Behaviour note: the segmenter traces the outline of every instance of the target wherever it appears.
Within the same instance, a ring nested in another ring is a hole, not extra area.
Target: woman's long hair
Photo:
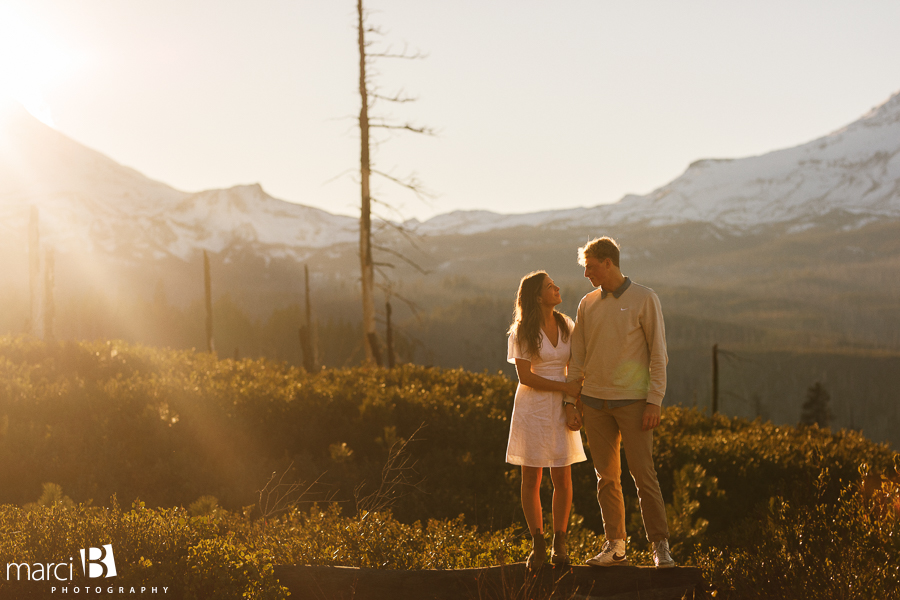
[[[542,292],[544,281],[548,274],[544,271],[535,271],[522,278],[518,290],[514,310],[513,321],[509,329],[510,334],[515,334],[518,341],[529,352],[532,357],[540,357],[542,312],[538,299]],[[564,315],[554,309],[554,315],[563,341],[567,341],[569,337],[569,330],[567,321]]]

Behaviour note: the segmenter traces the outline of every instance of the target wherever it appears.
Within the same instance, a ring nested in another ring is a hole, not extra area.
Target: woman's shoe
[[[542,531],[537,531],[532,533],[532,542],[533,546],[531,551],[526,560],[526,568],[529,570],[537,570],[542,567],[546,559],[546,544]]]
[[[569,564],[566,543],[566,531],[556,531],[554,533],[551,553],[550,558],[551,563],[555,565],[565,565]]]

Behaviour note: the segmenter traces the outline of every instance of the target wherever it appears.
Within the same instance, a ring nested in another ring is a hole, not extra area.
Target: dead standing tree
[[[304,324],[299,327],[299,336],[301,348],[303,355],[303,366],[306,371],[311,373],[316,370],[318,361],[316,329],[313,324],[310,296],[309,271],[308,265],[304,265],[305,295],[305,319]]]
[[[28,229],[28,243],[30,298],[30,314],[27,329],[30,334],[45,341],[54,341],[54,319],[55,315],[54,294],[55,279],[54,268],[54,253],[52,248],[45,248],[43,262],[41,258],[41,251],[39,217],[38,209],[33,205],[30,210]]]
[[[31,206],[28,230],[30,300],[30,315],[27,332],[40,339],[44,339],[44,327],[43,311],[44,293],[43,286],[44,282],[41,277],[39,218],[37,207]]]
[[[404,131],[428,135],[435,134],[430,128],[413,125],[409,123],[393,123],[377,118],[370,119],[369,112],[374,102],[378,100],[394,103],[413,102],[415,98],[408,97],[401,92],[391,96],[380,95],[373,88],[366,71],[372,61],[383,58],[418,59],[423,58],[422,54],[391,53],[389,48],[386,52],[369,52],[372,41],[367,41],[367,34],[382,35],[380,30],[367,24],[367,16],[363,6],[363,0],[357,0],[357,23],[359,62],[359,91],[361,99],[359,122],[361,147],[360,160],[361,198],[360,231],[360,254],[363,313],[363,342],[367,363],[382,364],[380,351],[376,332],[375,287],[372,233],[372,198],[370,184],[371,174],[379,175],[406,188],[421,197],[428,195],[415,177],[400,179],[372,168],[370,150],[370,130],[375,128]],[[404,257],[399,256],[411,264],[416,265]]]
[[[206,319],[205,328],[207,347],[207,351],[211,353],[214,352],[213,327],[211,282],[210,265],[207,252],[204,249],[203,254],[205,305]]]

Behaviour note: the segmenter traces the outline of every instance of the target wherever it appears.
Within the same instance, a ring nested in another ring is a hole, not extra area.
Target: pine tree
[[[808,388],[805,401],[802,407],[800,422],[801,425],[811,425],[815,424],[823,428],[830,427],[832,416],[829,406],[830,400],[830,395],[825,388],[820,382],[816,382]]]

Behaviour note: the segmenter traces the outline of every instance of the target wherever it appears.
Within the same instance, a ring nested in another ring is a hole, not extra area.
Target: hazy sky
[[[375,166],[398,176],[415,173],[438,197],[426,204],[391,184],[378,183],[376,196],[399,207],[405,217],[425,218],[452,210],[482,208],[500,212],[525,212],[614,202],[627,193],[646,193],[678,176],[696,158],[747,156],[802,143],[846,125],[900,89],[900,1],[559,0],[370,0],[371,22],[385,29],[384,41],[398,51],[406,44],[429,55],[424,61],[380,61],[374,81],[385,95],[401,88],[420,99],[415,105],[375,106],[375,111],[438,129],[436,138],[397,134],[376,148]],[[355,0],[0,0],[0,92],[13,93],[65,134],[151,177],[188,191],[258,182],[273,196],[345,214],[358,215],[358,132],[353,119],[358,113]]]

